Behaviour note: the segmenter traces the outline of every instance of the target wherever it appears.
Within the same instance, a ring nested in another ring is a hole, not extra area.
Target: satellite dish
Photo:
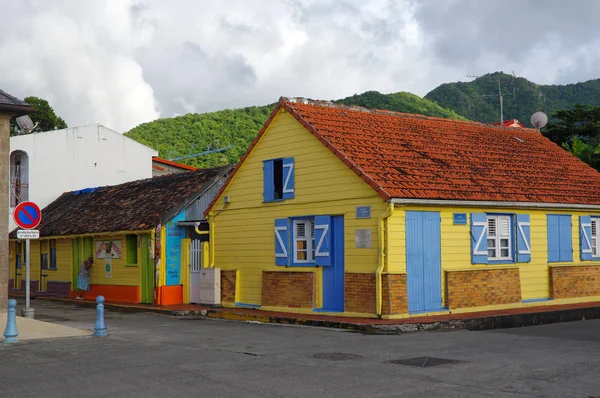
[[[543,112],[539,111],[534,113],[531,117],[531,124],[535,127],[539,129],[543,128],[548,122],[548,116]]]
[[[28,115],[24,115],[16,118],[16,122],[20,129],[25,133],[29,133],[33,131],[37,126],[37,122],[34,126],[34,124],[32,120]]]

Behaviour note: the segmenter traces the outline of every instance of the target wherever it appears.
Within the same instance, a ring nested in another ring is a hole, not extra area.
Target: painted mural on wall
[[[119,240],[113,240],[111,241],[96,241],[95,244],[96,249],[95,254],[96,258],[100,259],[104,259],[108,256],[111,258],[118,258],[118,259],[122,258],[122,242]]]
[[[180,285],[180,272],[181,250],[181,241],[185,236],[185,228],[177,225],[178,219],[183,218],[185,214],[181,214],[179,215],[167,223],[166,228],[166,250],[166,286]]]

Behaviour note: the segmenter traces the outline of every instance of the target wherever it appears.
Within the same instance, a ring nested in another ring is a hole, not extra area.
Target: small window
[[[600,257],[600,218],[591,218],[591,235],[592,257]]]
[[[488,230],[487,242],[488,254],[488,260],[512,260],[512,247],[511,224],[510,216],[487,216]]]
[[[264,197],[264,202],[269,202],[290,199],[294,198],[294,158],[284,158],[282,159],[277,159],[267,160],[263,162],[263,167],[264,189],[263,193]]]
[[[126,256],[127,264],[138,264],[138,242],[137,235],[133,234],[129,234],[131,235],[126,235]]]
[[[56,240],[52,238],[49,242],[50,249],[49,250],[50,260],[50,264],[49,269],[54,270],[58,269],[57,268],[56,249]]]
[[[293,220],[294,246],[294,263],[310,263],[314,262],[315,254],[315,246],[314,223],[310,220]]]

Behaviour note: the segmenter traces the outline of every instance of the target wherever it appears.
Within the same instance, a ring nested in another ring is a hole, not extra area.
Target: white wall
[[[12,137],[10,139],[10,152],[21,150],[27,152],[29,159],[29,200],[35,202],[42,208],[49,204],[64,192],[91,187],[119,184],[125,182],[152,177],[152,156],[159,155],[156,151],[99,124],[84,126]],[[10,230],[15,228],[12,213],[13,209],[10,209]]]

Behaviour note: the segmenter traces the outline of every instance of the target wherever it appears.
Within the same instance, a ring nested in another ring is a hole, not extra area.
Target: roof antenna
[[[508,78],[503,78],[499,76],[495,78],[489,77],[489,82],[496,82],[498,85],[498,94],[480,95],[476,96],[483,97],[499,97],[500,105],[500,125],[502,126],[504,125],[503,112],[503,97],[508,94],[503,94],[501,86],[502,83],[510,83],[515,82],[516,76],[513,70],[512,72],[512,76]],[[515,91],[515,87],[513,84],[512,89],[512,94],[509,91],[508,96],[512,95],[514,99],[516,98]],[[481,76],[468,75],[465,77],[471,77],[477,79]]]

